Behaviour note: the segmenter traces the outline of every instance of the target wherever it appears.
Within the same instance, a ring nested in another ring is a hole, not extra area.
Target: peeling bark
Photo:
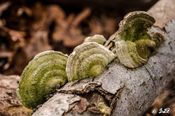
[[[147,64],[141,67],[134,69],[127,69],[122,65],[114,61],[104,72],[104,73],[97,77],[93,79],[86,79],[76,82],[72,82],[68,83],[62,88],[57,90],[57,93],[55,94],[46,102],[33,113],[33,116],[55,116],[59,115],[59,116],[63,115],[70,116],[78,115],[89,116],[96,116],[104,114],[108,116],[110,112],[112,116],[135,116],[140,115],[150,106],[154,99],[160,92],[175,76],[175,33],[174,35],[175,27],[175,20],[167,24],[168,21],[173,18],[168,16],[168,20],[158,23],[156,24],[162,27],[166,24],[168,25],[165,28],[167,34],[164,33],[165,37],[165,41],[156,52],[149,60]],[[166,0],[162,0],[156,4],[149,12],[154,11],[153,15],[158,12],[162,12],[162,10],[153,10],[160,5],[166,3]],[[159,22],[160,18],[157,18],[157,22]],[[174,0],[168,0],[173,1]]]

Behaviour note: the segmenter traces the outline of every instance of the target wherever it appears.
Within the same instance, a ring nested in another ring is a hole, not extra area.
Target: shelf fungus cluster
[[[153,28],[157,28],[153,26],[155,21],[153,17],[149,16],[146,12],[140,11],[130,13],[124,17],[124,20],[120,22],[119,30],[107,40],[101,35],[96,35],[88,37],[85,40],[81,45],[77,46],[69,56],[60,52],[56,51],[47,51],[40,53],[33,58],[25,68],[21,76],[21,79],[19,83],[19,87],[17,92],[19,97],[21,101],[25,106],[33,109],[44,102],[50,94],[54,92],[58,88],[64,85],[65,83],[70,81],[81,80],[81,79],[95,77],[99,75],[105,70],[106,66],[110,63],[115,59],[119,60],[121,64],[128,68],[136,68],[146,63],[148,59],[152,54],[155,50],[155,48],[159,46],[163,39],[163,37],[158,32],[154,32]]]
[[[68,56],[62,53],[55,51],[47,51],[40,53],[33,58],[25,68],[21,76],[21,81],[20,79],[19,87],[17,92],[19,97],[20,98],[22,103],[27,107],[31,108],[35,108],[40,104],[41,104],[45,101],[49,94],[53,93],[56,88],[58,88],[65,84],[68,81],[80,80],[84,78],[96,77],[97,76],[102,73],[105,68],[114,58],[115,54],[102,45],[97,43],[93,40],[91,41],[85,42],[82,44],[76,47],[72,53]],[[102,37],[104,36],[100,36],[98,37]],[[99,41],[101,41],[100,38]]]

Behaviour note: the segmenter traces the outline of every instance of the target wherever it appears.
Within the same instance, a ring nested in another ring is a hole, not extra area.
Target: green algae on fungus
[[[73,52],[69,55],[66,68],[67,78],[68,76],[68,81],[79,80],[84,78],[93,77],[97,76],[102,73],[105,68],[114,58],[114,54],[109,50],[103,46],[95,42],[86,42],[76,47]]]
[[[40,53],[33,58],[25,68],[21,76],[21,81],[20,79],[19,86],[17,92],[20,99],[23,105],[29,108],[36,108],[38,105],[43,103],[46,99],[47,95],[48,95],[53,92],[56,88],[61,86],[65,84],[67,81],[66,73],[65,71],[67,59],[67,55],[64,54],[60,52],[52,51],[47,51]]]
[[[149,14],[143,11],[134,11],[136,12],[132,12],[126,15],[119,25],[119,29],[105,44],[105,46],[113,51],[118,59],[119,59],[120,63],[129,68],[136,68],[140,66],[141,66],[147,62],[152,53],[155,49],[155,48],[159,46],[159,44],[163,41],[158,41],[163,39],[164,38],[157,33],[155,34],[149,34],[149,32],[148,32],[155,22],[154,18],[149,15]]]

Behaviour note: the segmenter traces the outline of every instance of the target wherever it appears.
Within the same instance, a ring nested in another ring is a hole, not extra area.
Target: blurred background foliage
[[[21,74],[23,69],[30,59],[34,57],[38,53],[50,49],[58,50],[68,54],[72,51],[74,47],[82,43],[85,37],[96,34],[102,34],[107,38],[117,30],[119,22],[126,13],[131,11],[138,10],[148,10],[157,0],[99,0],[41,0],[1,0],[0,3],[0,73],[5,74]]]

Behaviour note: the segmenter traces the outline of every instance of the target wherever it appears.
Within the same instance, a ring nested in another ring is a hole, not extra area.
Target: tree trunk
[[[110,64],[107,70],[102,74],[94,79],[85,79],[81,81],[77,82],[72,82],[68,83],[62,88],[57,90],[57,92],[46,102],[33,113],[33,116],[59,116],[64,115],[73,116],[71,115],[96,116],[101,115],[99,109],[98,105],[102,100],[105,105],[103,105],[104,110],[101,112],[110,112],[109,108],[112,109],[112,116],[137,116],[144,112],[151,104],[155,98],[160,92],[175,76],[175,33],[174,35],[175,27],[175,20],[167,23],[174,18],[175,14],[171,14],[175,9],[175,5],[174,0],[161,0],[151,9],[148,12],[153,15],[156,19],[156,25],[160,26],[165,28],[167,34],[165,34],[165,40],[158,50],[157,49],[156,54],[151,57],[146,65],[135,69],[128,69],[123,66],[119,64],[114,62]]]

